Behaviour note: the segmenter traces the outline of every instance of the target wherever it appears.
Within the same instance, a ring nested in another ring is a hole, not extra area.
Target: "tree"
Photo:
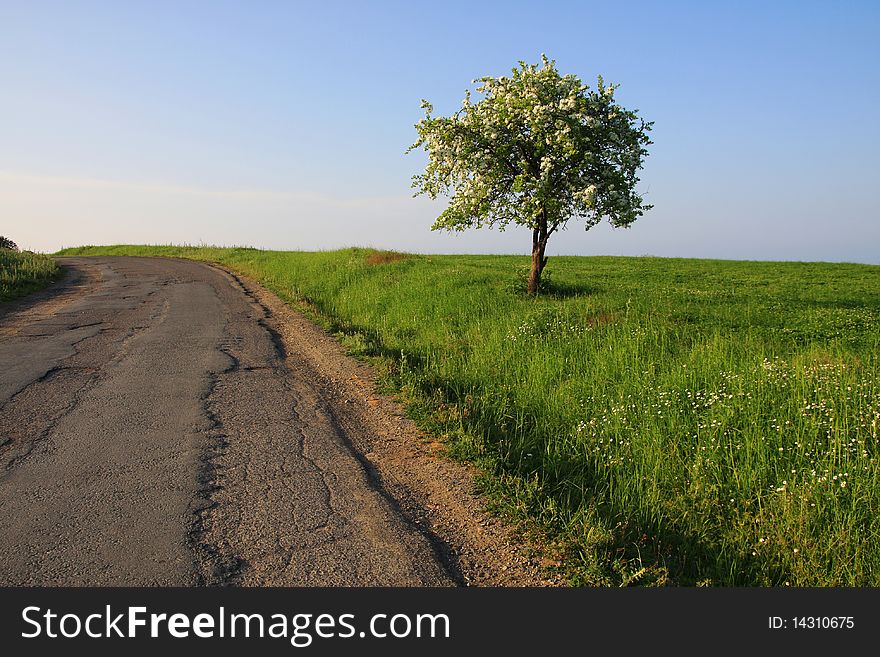
[[[459,230],[496,226],[502,230],[512,223],[528,227],[532,232],[532,258],[527,292],[536,295],[546,262],[545,251],[549,237],[575,217],[583,219],[587,230],[606,218],[616,227],[628,227],[650,207],[634,189],[650,142],[647,134],[653,124],[637,118],[637,110],[626,110],[614,101],[614,90],[620,85],[606,85],[600,75],[596,91],[592,90],[573,75],[560,76],[553,61],[542,55],[542,67],[521,62],[510,77],[481,77],[476,91],[484,97],[473,103],[467,90],[461,109],[449,117],[434,117],[432,104],[422,100],[425,118],[416,124],[419,138],[406,152],[422,147],[429,154],[425,174],[413,176],[413,187],[434,199],[441,195],[449,197],[448,205],[431,229]]]
[[[0,235],[0,249],[7,249],[17,251],[18,248],[15,242],[10,239]]]

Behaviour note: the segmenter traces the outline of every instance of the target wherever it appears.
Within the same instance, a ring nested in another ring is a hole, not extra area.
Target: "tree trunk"
[[[541,275],[543,270],[547,263],[547,259],[544,254],[548,237],[547,225],[546,220],[543,216],[539,227],[533,230],[533,240],[531,269],[528,281],[528,294],[533,296],[537,295],[540,287]]]

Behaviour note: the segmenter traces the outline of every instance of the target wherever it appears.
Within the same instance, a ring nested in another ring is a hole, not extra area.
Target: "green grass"
[[[306,302],[360,354],[373,357],[384,369],[386,385],[400,394],[423,427],[446,438],[450,454],[476,462],[486,474],[481,483],[500,511],[540,528],[564,555],[564,568],[573,583],[599,586],[633,584],[804,586],[880,586],[880,492],[877,442],[880,416],[880,266],[840,264],[743,262],[649,258],[557,257],[550,259],[553,282],[548,296],[531,300],[513,285],[527,258],[500,256],[415,256],[379,259],[364,249],[311,253],[229,249],[125,246],[73,249],[65,253],[174,255],[217,261],[253,277],[290,302]]]
[[[47,285],[57,278],[58,268],[54,261],[49,256],[27,252],[18,252],[7,249],[0,249],[0,302],[10,301],[26,295]]]

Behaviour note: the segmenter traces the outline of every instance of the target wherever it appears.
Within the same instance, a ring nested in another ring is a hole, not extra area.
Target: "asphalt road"
[[[306,374],[288,366],[282,342],[265,321],[265,309],[231,275],[202,263],[164,259],[104,257],[62,259],[68,278],[49,294],[0,312],[0,585],[451,585],[456,580],[428,536],[407,520],[373,482],[346,437],[339,421]]]

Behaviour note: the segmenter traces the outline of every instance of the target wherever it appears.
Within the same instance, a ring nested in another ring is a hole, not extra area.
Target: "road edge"
[[[476,491],[477,468],[453,460],[442,453],[442,447],[407,417],[404,407],[394,399],[377,391],[375,370],[366,363],[348,355],[340,342],[308,318],[251,278],[218,263],[202,261],[222,273],[264,310],[264,321],[283,343],[286,356],[297,367],[306,369],[334,420],[349,440],[349,446],[369,476],[391,497],[401,513],[413,524],[439,539],[436,546],[442,558],[454,563],[466,586],[513,587],[539,587],[568,586],[563,576],[546,565],[547,559],[541,547],[526,540],[518,529],[487,510],[486,501]]]

